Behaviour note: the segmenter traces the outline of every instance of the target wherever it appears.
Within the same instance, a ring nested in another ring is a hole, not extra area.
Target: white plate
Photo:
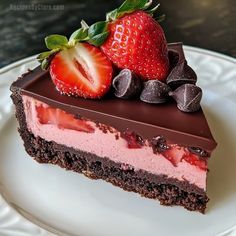
[[[236,137],[236,60],[232,58],[208,51],[190,47],[185,47],[186,56],[190,65],[196,70],[199,78],[199,83],[205,92],[202,104],[213,133],[219,144],[210,161],[210,170],[208,186],[208,193],[211,200],[206,215],[187,211],[180,207],[163,207],[156,201],[143,198],[136,194],[126,192],[102,181],[93,181],[81,175],[66,171],[58,167],[49,165],[41,165],[32,160],[25,152],[20,138],[17,132],[17,124],[12,114],[9,87],[12,81],[28,68],[32,68],[37,64],[34,57],[29,58],[11,65],[0,70],[0,190],[3,197],[0,196],[0,236],[17,236],[24,235],[44,236],[53,235],[47,231],[60,235],[116,236],[125,235],[199,235],[203,236],[216,235],[235,235],[236,225],[236,147],[235,143]]]

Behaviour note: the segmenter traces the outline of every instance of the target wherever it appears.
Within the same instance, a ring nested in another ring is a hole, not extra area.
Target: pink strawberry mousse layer
[[[150,146],[146,145],[138,149],[129,149],[127,146],[127,142],[122,138],[117,139],[116,136],[121,134],[117,131],[112,133],[109,132],[105,133],[97,127],[95,123],[90,121],[88,123],[94,127],[95,132],[91,133],[59,128],[55,125],[47,124],[41,124],[38,119],[36,108],[36,106],[42,105],[48,107],[46,104],[27,96],[23,96],[24,109],[28,128],[36,137],[38,136],[48,141],[53,141],[60,144],[87,152],[95,154],[100,157],[105,157],[115,162],[132,166],[136,170],[144,170],[157,175],[165,175],[171,178],[175,178],[181,181],[186,180],[202,189],[206,190],[206,179],[207,171],[201,169],[181,159],[184,153],[183,148],[178,148],[176,154],[181,161],[175,166],[161,154],[154,154],[152,149]]]

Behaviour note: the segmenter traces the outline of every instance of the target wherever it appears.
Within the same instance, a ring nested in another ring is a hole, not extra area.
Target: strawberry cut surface
[[[36,106],[37,116],[41,124],[48,124],[55,125],[59,128],[85,132],[88,133],[92,133],[94,132],[94,128],[85,120],[79,119],[77,119],[72,115],[60,109],[47,106],[39,105],[40,106]]]
[[[77,43],[75,46],[69,49],[63,50],[56,54],[52,60],[50,66],[50,73],[52,80],[56,86],[57,89],[64,94],[78,96],[86,98],[99,98],[105,95],[109,89],[111,85],[112,75],[113,71],[111,62],[109,60],[100,49],[87,43]]]

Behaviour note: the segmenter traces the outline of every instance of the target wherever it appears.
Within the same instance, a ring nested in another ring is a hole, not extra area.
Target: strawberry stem
[[[89,27],[87,23],[83,20],[81,22],[82,29],[85,30],[89,29]]]

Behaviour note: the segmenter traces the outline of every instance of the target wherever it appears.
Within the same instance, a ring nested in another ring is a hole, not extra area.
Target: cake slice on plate
[[[26,151],[38,162],[55,164],[67,169],[83,174],[94,179],[102,179],[126,190],[136,192],[147,198],[159,199],[160,203],[164,205],[180,205],[190,210],[204,213],[208,199],[206,192],[206,183],[208,168],[207,161],[216,145],[200,105],[202,90],[196,85],[197,79],[196,75],[185,59],[181,43],[167,44],[162,28],[154,19],[156,7],[151,10],[150,1],[131,1],[127,0],[117,9],[107,14],[107,20],[96,23],[90,27],[83,21],[80,29],[73,33],[70,39],[60,35],[52,35],[46,38],[46,45],[51,51],[40,54],[39,59],[43,68],[39,67],[25,74],[12,84],[11,88],[13,101],[16,107],[16,114],[19,124],[19,131],[24,142]]]

